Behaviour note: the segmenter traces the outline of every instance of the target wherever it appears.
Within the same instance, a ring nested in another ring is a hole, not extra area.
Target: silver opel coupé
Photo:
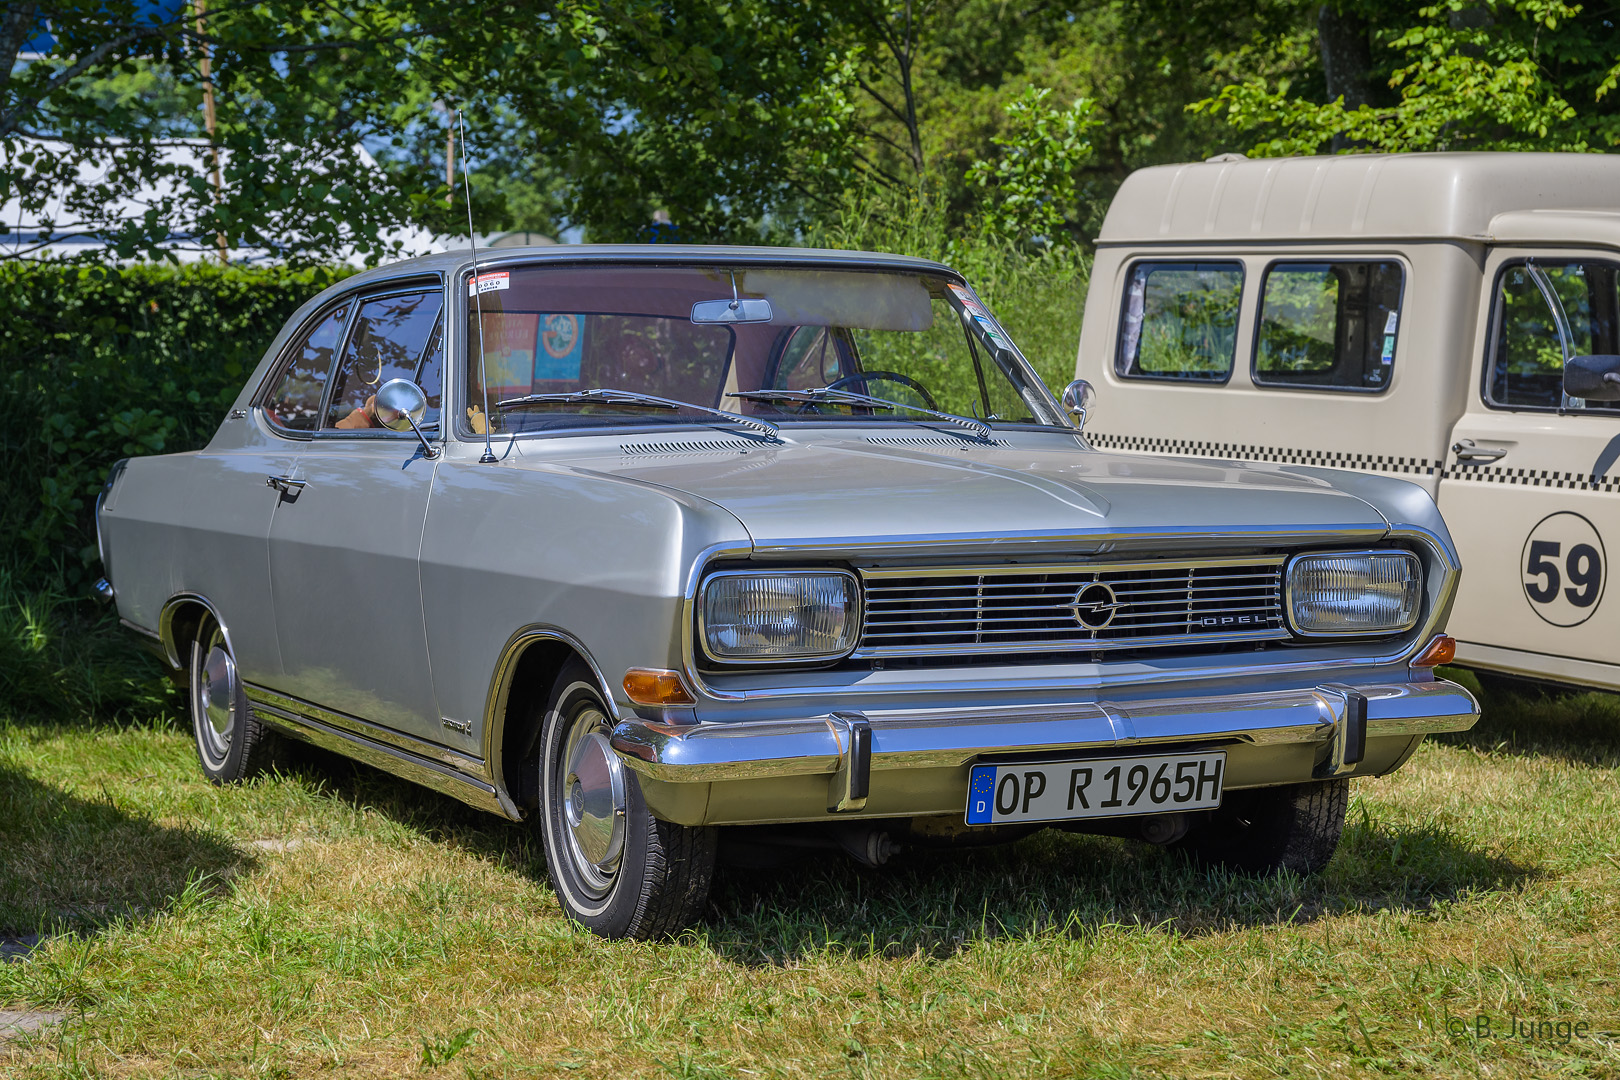
[[[206,449],[119,463],[97,507],[103,560],[121,618],[188,676],[197,751],[213,781],[241,781],[263,767],[279,734],[322,744],[536,828],[563,910],[603,936],[653,937],[690,925],[703,908],[722,837],[829,844],[875,864],[894,848],[1020,836],[1040,823],[1179,846],[1198,858],[1246,870],[1319,870],[1342,833],[1349,779],[1397,769],[1428,733],[1469,728],[1478,712],[1467,692],[1434,676],[1459,567],[1431,498],[1404,481],[1298,467],[1117,456],[1090,450],[1070,420],[1085,404],[1077,385],[1057,404],[972,288],[945,265],[888,255],[800,250],[602,246],[438,255],[369,271],[326,290],[288,321]]]

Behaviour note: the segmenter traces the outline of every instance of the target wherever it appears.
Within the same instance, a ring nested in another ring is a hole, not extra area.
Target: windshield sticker
[[[1392,335],[1385,335],[1381,356],[1381,363],[1385,365],[1391,365],[1395,342],[1395,337]]]
[[[1387,316],[1384,332],[1387,335],[1393,335],[1396,331],[1398,320],[1398,312],[1394,311],[1390,311]]]
[[[535,383],[557,380],[577,381],[580,376],[583,347],[583,319],[577,314],[554,313],[539,316],[538,348],[534,352],[533,378]]]
[[[490,292],[508,290],[510,286],[510,273],[506,271],[500,271],[483,274],[469,282],[469,296],[479,295]]]
[[[1011,346],[1002,329],[991,320],[985,317],[974,316],[979,325],[981,332],[989,343],[1000,350],[1010,352]]]
[[[974,314],[989,317],[988,311],[974,296],[970,291],[960,286],[950,284],[949,288],[965,309]]]

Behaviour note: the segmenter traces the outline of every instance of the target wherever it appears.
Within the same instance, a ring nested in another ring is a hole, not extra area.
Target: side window
[[[1389,386],[1399,325],[1403,278],[1401,265],[1393,260],[1321,263],[1282,263],[1271,266],[1264,277],[1252,379],[1259,385],[1340,390],[1379,390]]]
[[[825,386],[852,372],[852,367],[845,358],[850,348],[846,341],[837,339],[831,328],[819,326],[799,326],[790,329],[776,362],[769,388],[799,390]]]
[[[345,303],[321,316],[298,345],[293,348],[278,375],[271,380],[271,389],[262,402],[266,415],[274,426],[291,431],[313,431],[319,426],[321,403],[350,307]]]
[[[1506,266],[1499,275],[1492,319],[1493,331],[1488,378],[1488,404],[1506,408],[1557,409],[1562,405],[1563,356],[1554,316],[1522,262]],[[1620,327],[1616,264],[1597,260],[1553,262],[1537,261],[1565,310],[1575,354],[1611,354],[1620,352]],[[1611,411],[1618,407],[1616,403],[1591,403],[1588,408]]]
[[[1127,377],[1225,382],[1230,376],[1235,352],[1237,323],[1243,284],[1243,266],[1234,262],[1136,263],[1127,286],[1116,365],[1117,374]]]
[[[436,422],[442,364],[442,348],[438,344],[443,291],[435,290],[377,297],[363,301],[335,375],[324,427],[329,430],[362,430],[377,427],[369,406],[378,387],[392,379],[401,378],[420,382],[425,375],[435,384],[421,383],[435,409],[425,420]]]

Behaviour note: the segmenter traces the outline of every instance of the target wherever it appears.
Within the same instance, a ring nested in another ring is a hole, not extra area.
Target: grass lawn
[[[573,929],[559,915],[528,832],[374,771],[326,760],[238,790],[203,783],[186,733],[174,728],[0,720],[0,933],[48,935],[25,960],[0,963],[0,1010],[61,1012],[66,1020],[0,1043],[1,1076],[964,1076],[1620,1076],[1620,697],[1584,695],[1557,699],[1493,697],[1475,733],[1429,742],[1397,776],[1356,783],[1344,845],[1320,879],[1251,879],[1202,872],[1146,846],[1046,832],[1007,848],[948,856],[906,855],[879,872],[824,858],[782,872],[723,872],[708,921],[676,943],[610,944]]]

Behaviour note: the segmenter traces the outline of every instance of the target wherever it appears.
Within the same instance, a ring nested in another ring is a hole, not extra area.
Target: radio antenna
[[[471,206],[470,182],[467,163],[470,156],[462,110],[457,109],[457,123],[460,129],[462,146],[461,165],[463,175],[473,272],[472,289],[478,325],[479,371],[483,402],[484,449],[479,461],[484,464],[498,461],[491,448],[491,418],[485,363],[484,328],[481,305],[481,286]]]

